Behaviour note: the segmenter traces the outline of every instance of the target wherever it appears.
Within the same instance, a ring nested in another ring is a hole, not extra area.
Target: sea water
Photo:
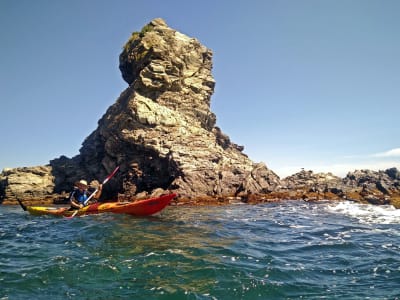
[[[310,203],[299,201],[289,201],[275,204],[196,207],[169,206],[157,217],[140,218],[124,215],[109,214],[93,215],[69,219],[44,216],[32,216],[15,206],[0,206],[0,299],[400,299],[400,211],[390,206],[375,206],[344,202],[326,202]]]

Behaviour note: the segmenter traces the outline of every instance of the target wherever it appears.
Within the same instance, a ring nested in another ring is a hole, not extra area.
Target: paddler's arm
[[[104,185],[100,184],[96,193],[93,197],[93,198],[98,199],[100,198],[102,191],[102,186]]]
[[[77,203],[77,202],[72,200],[70,203],[72,207],[73,206],[75,208],[79,209],[84,207],[85,206],[81,203]]]

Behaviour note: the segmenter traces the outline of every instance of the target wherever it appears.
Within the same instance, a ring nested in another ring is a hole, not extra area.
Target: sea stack
[[[172,191],[180,195],[179,203],[200,204],[215,204],[236,202],[259,203],[284,199],[301,199],[305,201],[315,201],[325,199],[347,200],[380,204],[391,204],[400,209],[400,172],[395,168],[379,171],[362,170],[350,173],[342,179],[330,173],[326,174],[303,170],[282,180],[262,163],[254,163],[243,151],[244,147],[236,144],[216,126],[216,115],[209,109],[215,83],[212,73],[212,52],[197,40],[172,29],[161,19],[155,19],[143,27],[140,32],[134,32],[124,46],[119,58],[121,74],[128,86],[108,109],[99,121],[97,129],[88,136],[83,143],[79,154],[72,158],[62,156],[52,160],[45,166],[5,169],[0,175],[0,203],[17,204],[17,198],[28,204],[48,203],[66,198],[75,181],[83,178],[90,182],[101,181],[119,165],[120,171],[103,187],[103,200],[123,199],[128,200],[160,195]]]
[[[217,195],[226,196],[241,193],[267,192],[273,190],[279,183],[279,177],[264,165],[254,163],[242,152],[243,148],[234,143],[216,126],[216,116],[210,109],[211,97],[214,91],[215,81],[212,75],[212,51],[201,44],[197,39],[189,37],[171,28],[161,19],[155,19],[142,28],[141,32],[134,32],[125,45],[119,59],[122,76],[129,86],[100,120],[98,128],[86,139],[80,151],[81,166],[92,175],[101,174],[119,165],[122,173],[119,177],[119,192],[129,196],[144,192],[150,193],[157,189],[172,190],[186,197],[213,196]]]
[[[182,197],[189,198],[207,196],[230,196],[251,193],[266,193],[275,189],[280,183],[279,177],[262,163],[253,163],[243,151],[243,147],[236,144],[216,126],[216,116],[210,109],[211,97],[214,91],[215,81],[212,75],[212,51],[198,41],[169,27],[163,19],[155,19],[143,27],[140,32],[134,32],[124,46],[119,58],[121,74],[128,86],[98,122],[98,128],[87,137],[83,143],[79,154],[71,159],[64,156],[50,161],[50,165],[40,169],[48,171],[47,178],[53,178],[52,187],[46,179],[46,189],[33,195],[38,198],[61,193],[70,189],[75,181],[81,178],[101,180],[118,165],[121,171],[105,188],[105,196],[114,198],[118,195],[133,197],[139,194],[149,195],[169,190],[176,192]],[[17,169],[12,169],[2,176],[3,198],[14,198],[13,188],[20,198],[33,199],[29,182],[23,182],[24,190],[19,183],[13,186],[12,178],[19,178]],[[30,168],[24,168],[22,176],[32,173]],[[36,184],[34,191],[40,191],[40,187]]]

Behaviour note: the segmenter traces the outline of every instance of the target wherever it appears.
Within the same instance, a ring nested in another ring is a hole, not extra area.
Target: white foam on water
[[[348,201],[345,201],[327,205],[327,210],[334,213],[338,213],[352,217],[358,219],[360,223],[367,224],[400,224],[400,209],[396,209],[394,206],[388,205],[380,205],[362,204]]]

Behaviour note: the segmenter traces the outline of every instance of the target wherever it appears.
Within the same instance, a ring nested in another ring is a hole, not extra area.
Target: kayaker
[[[69,197],[72,211],[73,210],[81,208],[85,206],[84,202],[89,198],[92,193],[92,192],[89,191],[89,187],[87,181],[82,179],[74,184],[74,190],[70,193],[70,197]],[[93,195],[92,199],[97,199],[101,196],[102,188],[102,184],[100,184],[97,191],[95,195]]]

